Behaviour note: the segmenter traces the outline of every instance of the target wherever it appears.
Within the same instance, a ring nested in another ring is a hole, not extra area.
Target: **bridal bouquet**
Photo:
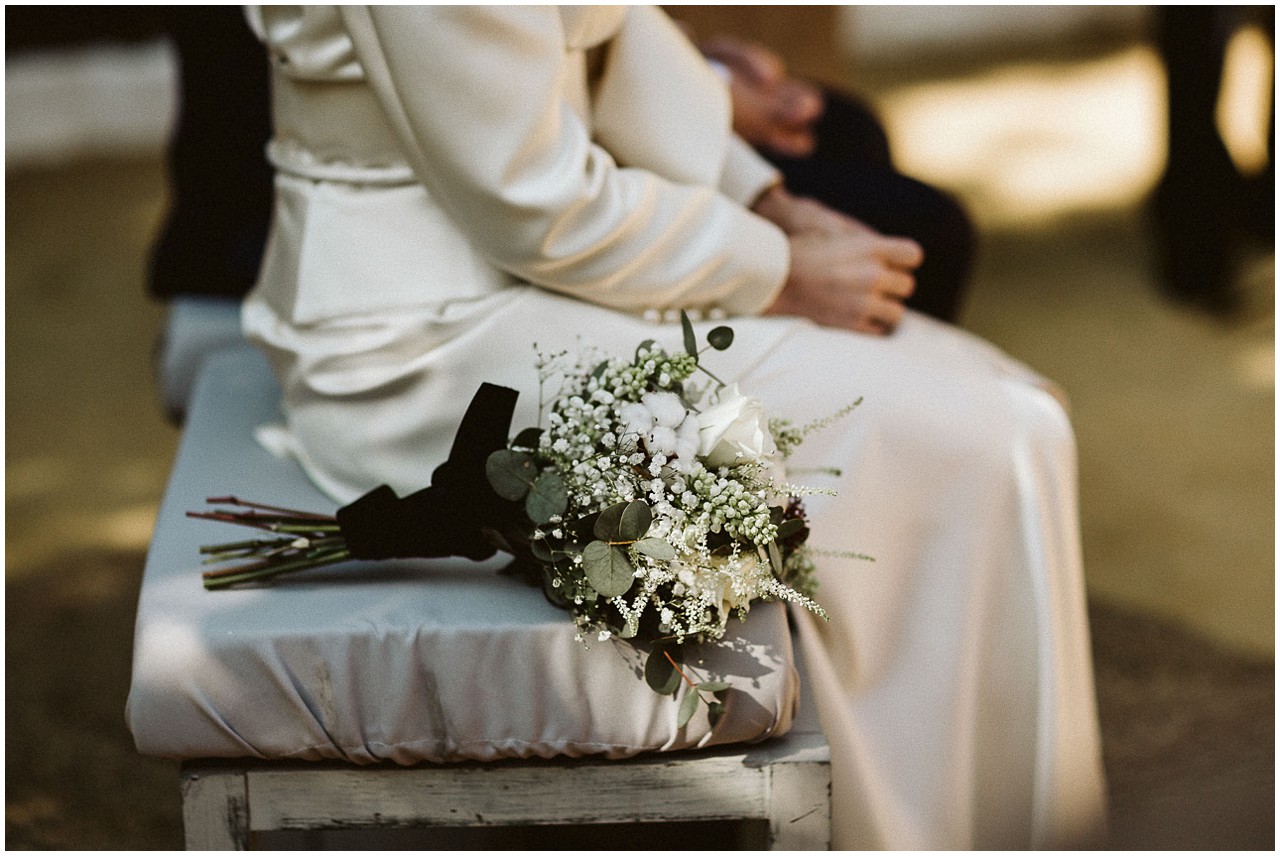
[[[430,487],[402,499],[384,485],[329,517],[221,497],[209,502],[245,508],[191,514],[269,530],[273,537],[200,548],[215,561],[249,558],[251,562],[204,574],[205,588],[215,589],[345,560],[458,555],[481,559],[502,551],[516,557],[510,568],[541,587],[549,601],[571,612],[579,640],[623,638],[648,648],[645,679],[657,693],[676,694],[682,682],[689,685],[677,721],[683,726],[704,701],[714,722],[724,709],[714,694],[728,688],[720,682],[695,682],[681,666],[683,645],[722,638],[731,617],[745,617],[753,601],[778,599],[796,602],[825,617],[814,599],[813,564],[804,546],[809,533],[801,498],[819,492],[786,483],[783,461],[810,430],[767,415],[760,402],[721,382],[700,365],[698,343],[688,318],[683,316],[684,352],[671,354],[650,340],[640,344],[630,359],[583,354],[570,363],[567,354],[539,355],[539,423],[508,438],[516,392],[483,384],[462,421],[449,460],[434,472]],[[732,344],[733,332],[719,326],[708,334],[708,348],[723,350]]]

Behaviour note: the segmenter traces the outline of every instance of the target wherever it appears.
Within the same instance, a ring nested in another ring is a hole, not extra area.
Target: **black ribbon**
[[[513,513],[517,505],[501,498],[490,486],[485,470],[487,458],[494,451],[506,448],[518,391],[484,382],[476,392],[458,428],[448,459],[433,471],[431,486],[402,498],[384,484],[337,511],[336,516],[352,556],[359,559],[418,558],[461,556],[476,560],[488,559],[498,550],[485,534],[485,529],[500,529]]]

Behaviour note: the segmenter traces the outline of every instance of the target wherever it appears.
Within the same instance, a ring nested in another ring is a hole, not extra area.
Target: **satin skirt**
[[[741,318],[727,322],[737,334],[730,350],[703,355],[714,375],[761,399],[769,413],[805,425],[862,398],[853,413],[808,437],[787,463],[791,481],[837,492],[806,499],[818,559],[819,599],[831,616],[824,622],[799,609],[793,614],[807,667],[802,703],[814,703],[833,751],[833,847],[909,849],[1064,847],[1089,842],[1103,830],[1105,798],[1079,539],[1075,447],[1070,424],[1053,386],[985,341],[920,315],[910,313],[893,336],[873,337],[824,329],[794,318]],[[245,330],[267,350],[283,386],[287,425],[263,432],[263,440],[295,455],[319,487],[343,503],[384,482],[403,494],[421,488],[447,453],[461,414],[480,382],[500,383],[522,391],[512,431],[536,424],[538,396],[535,350],[629,355],[646,338],[681,349],[680,325],[650,322],[529,287],[514,287],[483,298],[297,327],[286,324],[253,297],[245,304]]]

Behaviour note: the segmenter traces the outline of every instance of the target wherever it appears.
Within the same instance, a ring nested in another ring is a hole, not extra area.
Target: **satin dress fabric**
[[[906,849],[1070,846],[1100,832],[1105,801],[1079,541],[1074,442],[1068,417],[1049,383],[996,348],[959,330],[911,312],[890,337],[858,336],[791,318],[757,317],[781,287],[788,266],[785,235],[744,208],[777,175],[730,133],[724,87],[662,13],[645,7],[261,8],[248,12],[273,59],[277,206],[263,274],[243,309],[246,333],[268,353],[283,390],[285,423],[262,432],[265,441],[296,456],[316,485],[341,502],[384,482],[402,493],[419,489],[445,455],[462,411],[481,381],[521,390],[514,426],[537,423],[535,349],[628,353],[645,338],[681,348],[675,308],[726,318],[737,334],[732,349],[705,357],[710,370],[801,425],[860,399],[852,415],[809,437],[788,464],[794,480],[837,492],[808,499],[826,622],[793,611],[807,668],[804,699],[814,703],[833,751],[833,846]]]

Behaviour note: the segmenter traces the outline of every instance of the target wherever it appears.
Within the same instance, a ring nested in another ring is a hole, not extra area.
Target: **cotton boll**
[[[697,419],[690,415],[690,417],[685,419],[679,426],[676,431],[679,445],[689,444],[692,448],[691,457],[697,454],[701,438],[700,430],[700,426]]]
[[[649,392],[642,395],[642,402],[652,415],[657,425],[673,429],[680,425],[686,416],[686,409],[683,402],[678,395],[670,392]]]
[[[646,446],[651,454],[663,454],[669,457],[675,454],[677,449],[677,433],[672,428],[659,425],[650,430],[646,436]]]
[[[700,432],[699,425],[696,419],[691,416],[684,420],[676,430],[676,440],[675,453],[677,469],[683,472],[690,472],[698,454],[700,441]]]
[[[625,404],[619,409],[619,414],[627,434],[636,434],[645,435],[656,424],[653,415],[644,404],[634,402]]]

